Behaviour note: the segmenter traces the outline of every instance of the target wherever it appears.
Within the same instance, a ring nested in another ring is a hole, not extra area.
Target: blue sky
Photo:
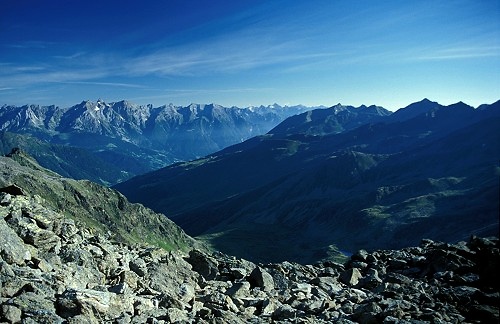
[[[500,0],[392,1],[338,1],[332,0],[298,1],[225,1],[221,0],[201,1],[181,0],[159,1],[84,1],[36,0],[16,1],[0,0],[0,104],[51,104],[69,106],[84,100],[118,101],[124,99],[140,104],[163,104],[216,103],[227,106],[245,106],[277,103],[292,105],[376,104],[394,110],[426,97],[444,104],[462,101],[475,106],[500,100]]]

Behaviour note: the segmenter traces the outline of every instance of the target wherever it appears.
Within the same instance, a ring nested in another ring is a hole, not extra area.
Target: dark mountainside
[[[143,173],[161,168],[174,162],[190,160],[215,152],[235,143],[239,143],[253,136],[264,134],[286,118],[314,108],[304,106],[282,107],[278,105],[255,107],[245,109],[234,107],[228,108],[213,104],[207,105],[192,104],[186,107],[179,107],[171,105],[158,107],[137,105],[124,101],[108,103],[99,100],[95,102],[85,101],[69,108],[62,108],[55,106],[28,105],[20,107],[3,105],[0,109],[0,153],[6,154],[14,147],[20,147],[34,157],[42,165],[63,175],[78,179],[87,179],[103,184],[113,184]],[[23,138],[18,135],[31,136],[37,140]],[[9,135],[14,132],[17,136]]]
[[[353,129],[365,124],[381,121],[387,116],[391,115],[391,112],[381,107],[375,106],[368,107],[364,106],[357,107],[338,105],[325,109],[318,109],[290,117],[268,132],[275,135],[299,134],[312,135],[323,135],[343,132],[347,130]]]
[[[494,237],[488,238],[473,237],[453,245],[424,239],[419,246],[395,250],[357,251],[346,263],[326,262],[304,265],[290,262],[259,264],[217,252],[211,253],[193,247],[201,247],[164,216],[156,214],[139,205],[131,205],[117,192],[90,182],[65,179],[41,167],[18,149],[0,160],[0,323],[298,323],[495,323],[499,321],[499,239]],[[153,232],[157,236],[156,246],[145,244]]]
[[[463,103],[445,106],[424,99],[377,122],[355,127],[331,127],[338,123],[340,111],[334,107],[326,110],[308,112],[292,118],[297,124],[287,120],[266,135],[256,137],[201,159],[174,165],[130,180],[115,186],[132,201],[140,202],[157,211],[165,213],[191,235],[199,237],[223,252],[253,260],[272,262],[287,260],[312,262],[337,256],[339,250],[353,252],[359,249],[394,249],[417,244],[423,237],[455,243],[472,235],[498,235],[500,135],[500,102],[475,109]],[[322,135],[313,135],[316,130]]]

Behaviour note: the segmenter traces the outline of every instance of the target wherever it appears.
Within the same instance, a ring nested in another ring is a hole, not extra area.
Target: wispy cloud
[[[8,43],[3,46],[7,47],[19,49],[44,49],[57,43],[46,41],[38,41],[33,40],[29,41],[24,41],[16,43]]]
[[[54,56],[54,58],[59,59],[71,60],[85,56],[88,53],[84,52],[77,52],[72,54],[66,55],[58,55]]]
[[[59,82],[54,82],[56,83],[73,84],[90,85],[111,86],[116,87],[133,88],[137,88],[142,89],[140,88],[145,88],[145,86],[137,84],[128,83],[110,82],[104,82],[84,81],[63,81]]]
[[[439,48],[424,54],[415,57],[415,59],[424,61],[427,60],[450,60],[467,59],[471,59],[489,57],[500,57],[500,46],[480,46],[476,47],[470,46],[464,46],[466,47],[461,47]]]
[[[207,39],[203,39],[167,47],[153,52],[136,55],[133,50],[129,51],[104,52],[99,50],[87,51],[75,51],[74,53],[34,58],[30,64],[19,65],[13,64],[6,64],[0,73],[0,86],[10,84],[37,84],[49,82],[108,82],[105,78],[114,77],[126,77],[159,76],[163,77],[178,76],[191,76],[208,75],[216,73],[235,73],[268,66],[298,62],[313,61],[330,54],[320,53],[305,53],[300,49],[301,43],[296,40],[292,40],[277,33],[286,34],[293,31],[280,29],[272,32],[261,26],[252,26],[248,28]],[[42,47],[48,45],[41,42],[27,42],[15,46],[24,47]],[[39,65],[36,61],[44,63]]]

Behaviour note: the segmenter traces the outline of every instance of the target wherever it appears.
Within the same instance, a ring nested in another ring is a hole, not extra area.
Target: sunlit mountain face
[[[149,105],[139,105],[124,101],[109,103],[99,100],[85,101],[67,108],[52,105],[48,106],[35,105],[13,106],[4,105],[0,109],[0,142],[5,155],[14,147],[20,147],[39,160],[42,165],[66,176],[80,179],[84,178],[105,184],[112,184],[143,173],[154,170],[179,161],[187,161],[215,152],[233,144],[239,143],[251,137],[265,133],[289,116],[319,107],[269,105],[249,108],[228,107],[212,104],[193,104],[182,107],[171,105],[156,107]]]

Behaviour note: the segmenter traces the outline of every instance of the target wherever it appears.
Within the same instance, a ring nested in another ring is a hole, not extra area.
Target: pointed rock
[[[339,278],[341,282],[345,284],[350,286],[354,286],[358,284],[359,281],[362,277],[362,275],[358,268],[350,268],[341,273]]]

